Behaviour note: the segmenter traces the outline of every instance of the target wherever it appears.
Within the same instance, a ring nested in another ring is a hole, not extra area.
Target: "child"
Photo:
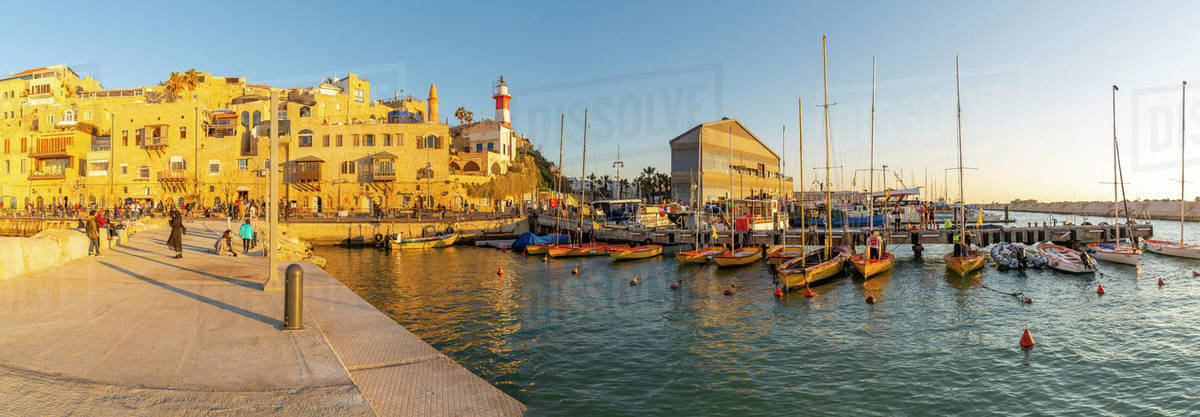
[[[232,249],[232,231],[227,229],[224,232],[222,236],[218,238],[214,245],[214,250],[217,255],[226,255],[235,257],[238,255]]]

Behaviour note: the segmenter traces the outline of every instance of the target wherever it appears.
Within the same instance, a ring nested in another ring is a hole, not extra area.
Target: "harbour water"
[[[375,249],[316,248],[328,261],[327,269],[366,300],[458,362],[529,406],[529,415],[980,415],[1044,414],[1063,415],[1166,415],[1200,413],[1200,350],[1195,343],[1200,331],[1200,278],[1190,277],[1200,262],[1145,253],[1140,268],[1102,263],[1098,276],[1078,276],[1049,271],[999,271],[991,266],[965,279],[948,274],[940,258],[950,247],[927,244],[923,258],[914,258],[907,245],[893,248],[897,261],[892,273],[865,281],[847,276],[818,287],[810,300],[795,292],[777,300],[770,272],[763,263],[734,270],[678,264],[672,256],[618,263],[603,257],[549,261],[475,247],[391,253]],[[1178,238],[1177,222],[1153,221],[1157,239]],[[1016,342],[1027,325],[1038,344],[1025,351]],[[1051,220],[1048,214],[1012,213],[1019,223]],[[1200,242],[1200,224],[1188,223],[1184,232],[1188,241]],[[1024,292],[1036,300],[1031,305],[983,286],[1005,292]],[[1101,222],[1103,218],[1055,215],[1058,220]],[[862,300],[871,293],[880,300],[872,306]],[[1108,294],[1097,296],[1096,284],[1103,283]],[[721,293],[731,284],[737,288],[734,296]],[[669,283],[682,279],[681,289],[670,290]]]

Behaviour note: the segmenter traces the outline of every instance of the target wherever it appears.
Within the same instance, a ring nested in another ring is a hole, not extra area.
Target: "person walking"
[[[86,234],[89,239],[89,247],[88,256],[100,256],[99,224],[97,219],[95,210],[91,210],[85,221],[85,230]]]
[[[171,249],[176,252],[175,259],[182,259],[182,237],[186,232],[186,228],[183,224],[183,220],[181,214],[176,210],[172,210],[170,213],[170,222],[171,232],[166,245]]]
[[[240,227],[238,235],[242,238],[243,243],[244,253],[248,253],[252,246],[253,241],[255,238],[255,233],[250,219],[248,217]]]

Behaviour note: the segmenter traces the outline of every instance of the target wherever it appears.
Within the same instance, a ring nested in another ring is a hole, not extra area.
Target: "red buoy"
[[[1104,295],[1106,292],[1102,285],[1100,284],[1099,283],[1096,291],[1098,295]]]
[[[634,286],[638,285],[638,281],[636,276],[635,278],[630,281],[629,284],[630,286]]]
[[[497,272],[498,277],[499,276],[503,276],[504,274],[503,268],[501,267],[500,267]]]
[[[866,303],[870,304],[874,304],[876,301],[876,297],[873,295],[868,295],[865,300]]]
[[[804,297],[807,298],[811,298],[815,296],[815,295],[811,290],[811,289],[806,287],[804,293]]]
[[[529,256],[528,255],[528,252],[522,252],[522,256],[525,257]]]
[[[733,285],[731,285],[724,290],[724,295],[732,295],[734,294]]]
[[[1035,342],[1033,338],[1027,328],[1026,328],[1022,334],[1019,341],[1020,346],[1024,348],[1029,348],[1034,346]]]
[[[577,265],[576,268],[575,266],[571,272],[573,274],[578,275],[579,271],[579,269]]]
[[[1200,276],[1200,272],[1194,271],[1193,269],[1192,274],[1193,277]]]
[[[774,296],[778,298],[782,298],[783,296],[783,292],[781,288],[779,287],[777,287],[774,293]]]
[[[670,289],[674,290],[679,288],[680,285],[679,282],[674,282],[670,284]]]
[[[1163,286],[1166,284],[1160,276],[1157,281],[1157,285],[1159,286]]]

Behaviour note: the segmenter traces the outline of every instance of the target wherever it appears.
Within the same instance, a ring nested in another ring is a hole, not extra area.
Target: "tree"
[[[167,101],[172,102],[179,98],[181,94],[184,90],[190,91],[194,91],[199,83],[199,73],[193,68],[183,73],[175,72],[171,72],[167,80],[159,83],[168,94]]]
[[[468,111],[463,107],[459,107],[455,112],[455,117],[459,120],[460,124],[469,123],[473,123],[473,112]]]
[[[612,182],[612,177],[608,175],[603,175],[600,179],[599,186],[600,184],[601,195],[611,198],[612,194],[609,186]]]

